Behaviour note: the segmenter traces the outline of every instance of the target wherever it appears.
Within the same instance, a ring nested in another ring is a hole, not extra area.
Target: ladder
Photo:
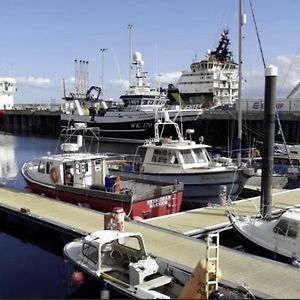
[[[206,279],[205,283],[206,299],[208,299],[209,295],[214,291],[218,290],[219,268],[219,233],[209,233],[207,237],[206,259]]]

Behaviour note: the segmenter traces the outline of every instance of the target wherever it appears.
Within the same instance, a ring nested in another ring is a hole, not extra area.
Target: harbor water
[[[72,276],[74,269],[71,265],[64,260],[61,245],[57,245],[51,241],[51,237],[45,237],[42,241],[26,234],[25,230],[12,230],[1,224],[0,231],[0,245],[1,249],[0,264],[1,271],[0,276],[0,298],[12,299],[21,298],[31,299],[35,298],[42,299],[87,298],[100,299],[100,290],[98,282],[85,280],[83,284],[77,283],[72,280]],[[6,186],[23,190],[25,186],[25,182],[20,172],[21,167],[23,163],[50,152],[55,153],[58,141],[54,138],[49,138],[25,136],[19,136],[2,133],[0,135],[0,182]]]
[[[63,259],[62,245],[56,245],[45,237],[46,243],[29,238],[24,231],[13,232],[2,226],[0,228],[0,243],[2,251],[0,258],[0,265],[1,269],[0,280],[0,298],[81,298],[100,298],[100,288],[98,283],[93,281],[85,282],[82,285],[72,281],[73,267]],[[57,139],[51,138],[13,135],[0,132],[0,182],[6,186],[24,190],[25,186],[25,182],[20,172],[23,163],[38,157],[44,155],[48,152],[55,153],[57,150]],[[233,231],[228,231],[220,236],[220,242],[225,246],[245,251],[244,247],[240,243]],[[106,144],[99,151],[104,152],[133,153],[133,145],[128,145],[129,149],[124,145]]]

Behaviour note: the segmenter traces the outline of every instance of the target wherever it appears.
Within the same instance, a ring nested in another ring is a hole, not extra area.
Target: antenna
[[[129,79],[128,77],[129,83],[129,88],[131,85],[131,71],[132,67],[131,66],[132,50],[132,30],[133,26],[132,24],[128,24],[127,29],[129,29]]]
[[[107,51],[107,48],[101,48],[100,51],[102,53],[101,57],[102,55],[102,66],[101,71],[102,69],[101,74],[101,80],[102,96],[104,100],[104,52]]]
[[[65,81],[63,77],[63,90],[64,100],[66,97],[66,90]]]

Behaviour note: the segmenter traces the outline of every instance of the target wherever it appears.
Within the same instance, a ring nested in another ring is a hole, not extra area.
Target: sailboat
[[[261,210],[259,214],[255,216],[246,215],[246,216],[239,215],[229,210],[229,218],[236,233],[249,243],[265,250],[281,256],[286,259],[290,259],[292,264],[299,267],[300,251],[300,237],[299,233],[300,227],[300,208],[290,208],[278,211],[275,215],[271,210],[272,198],[271,187],[273,168],[274,134],[275,128],[275,95],[277,72],[277,68],[273,66],[268,66],[265,71],[266,78],[265,105],[264,143],[263,156],[262,183]]]

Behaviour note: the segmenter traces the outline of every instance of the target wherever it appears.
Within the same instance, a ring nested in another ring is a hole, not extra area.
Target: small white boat
[[[286,259],[290,260],[292,258],[299,260],[300,258],[300,208],[289,208],[291,209],[281,211],[269,218],[264,218],[260,216],[243,216],[230,213],[229,218],[236,233],[252,246],[262,248],[273,254],[279,255]]]
[[[209,277],[213,274],[212,270],[207,268],[204,262],[199,262],[192,275],[192,271],[181,265],[148,254],[145,247],[142,235],[139,233],[105,230],[101,230],[88,235],[80,239],[77,239],[65,245],[63,251],[65,258],[69,261],[77,268],[90,276],[107,284],[111,288],[130,298],[141,299],[204,299],[213,294],[217,300],[216,295],[226,295],[227,299],[240,298],[253,298],[253,294],[245,291],[240,291],[227,287],[218,285],[218,273],[211,277],[209,286],[206,285],[207,273]]]

